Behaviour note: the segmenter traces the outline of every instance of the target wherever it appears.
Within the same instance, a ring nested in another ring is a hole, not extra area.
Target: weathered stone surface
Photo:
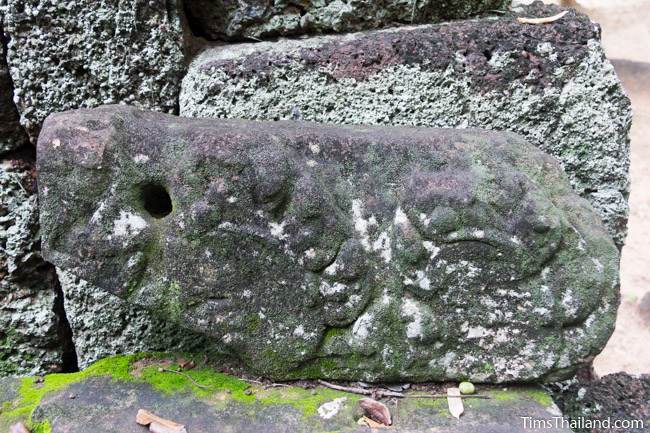
[[[183,40],[176,0],[152,1],[127,0],[123,1],[112,0],[100,2],[92,0],[63,1],[53,0],[6,0],[5,31],[10,38],[8,46],[8,61],[15,88],[15,98],[21,117],[21,121],[34,141],[43,120],[48,114],[74,108],[121,102],[166,112],[176,111],[179,84],[185,69],[182,46]]]
[[[50,431],[54,433],[86,433],[90,425],[96,433],[141,433],[147,429],[134,423],[137,410],[143,408],[185,425],[189,433],[231,432],[236,433],[279,433],[370,432],[356,423],[362,414],[358,406],[359,395],[335,391],[312,384],[310,390],[296,384],[284,387],[267,387],[246,382],[233,376],[220,373],[200,365],[187,373],[208,389],[199,389],[182,376],[157,371],[157,367],[177,368],[166,359],[135,361],[128,372],[118,357],[119,366],[106,366],[114,369],[112,374],[98,372],[95,363],[91,376],[80,373],[56,377],[59,386],[53,385],[50,377],[45,377],[44,384],[30,385],[30,391],[38,396],[29,408],[20,396],[6,405],[10,412],[0,415],[0,426],[4,432],[13,411],[22,411],[24,417],[32,408],[32,431]],[[507,390],[479,386],[479,392],[492,398],[488,400],[465,400],[465,413],[459,422],[449,414],[445,399],[411,398],[385,402],[391,410],[394,422],[390,430],[399,433],[435,432],[440,433],[571,433],[568,429],[553,426],[547,429],[527,428],[521,417],[525,416],[554,423],[554,416],[561,417],[551,398],[538,387],[513,387]],[[407,395],[441,392],[439,388],[425,385],[406,391]],[[35,430],[46,426],[50,429]],[[110,363],[111,359],[100,362]]]
[[[27,143],[27,137],[19,122],[19,116],[13,101],[13,86],[6,61],[6,45],[7,41],[3,31],[2,22],[2,14],[0,11],[0,42],[2,49],[0,53],[0,154],[15,150]]]
[[[38,233],[38,210],[35,189],[33,167],[21,160],[5,160],[0,165],[0,376],[7,374],[33,374],[59,370],[62,366],[63,348],[57,333],[58,319],[54,312],[55,294],[51,271],[41,258],[39,248],[40,237]]]
[[[145,2],[137,0],[96,2],[91,0],[69,1],[43,0],[8,0],[0,2],[0,17],[9,40],[7,46],[9,67],[15,86],[15,97],[8,75],[3,73],[4,59],[0,60],[0,153],[20,145],[10,133],[18,123],[18,115],[12,99],[16,101],[22,124],[34,141],[45,117],[50,113],[78,107],[88,107],[111,102],[123,102],[165,112],[177,112],[180,82],[185,70],[182,35],[177,2],[173,0]],[[73,303],[77,329],[73,329],[74,335],[113,335],[114,339],[91,339],[97,344],[94,350],[83,344],[80,360],[83,366],[98,356],[121,351],[129,352],[139,345],[128,341],[135,329],[142,331],[151,320],[146,313],[111,304],[100,291],[92,295],[86,291],[88,298],[104,299],[108,304],[85,305],[81,302]],[[52,292],[44,289],[45,282],[32,283],[33,289],[5,284],[4,301],[11,294],[12,323],[18,321],[27,334],[50,334],[56,327],[54,323],[46,324],[46,319],[52,319]],[[41,341],[33,347],[26,343],[12,348],[12,359],[27,363],[32,371],[46,371],[49,361],[36,359],[29,361],[31,352],[40,352]],[[120,334],[114,325],[102,333],[96,332],[100,323],[122,323],[125,329]],[[142,347],[149,347],[151,333],[158,333],[170,328],[152,327],[143,337]],[[174,341],[175,330],[170,336],[160,336],[160,341]],[[0,324],[10,319],[3,315]],[[39,230],[35,224],[29,233]],[[29,205],[35,205],[35,195]]]
[[[206,50],[192,64],[183,84],[180,100],[181,115],[192,117],[226,117],[265,120],[298,119],[347,124],[383,124],[446,127],[479,127],[517,132],[530,142],[559,159],[577,192],[589,200],[601,216],[620,248],[626,233],[629,153],[628,133],[631,120],[630,104],[611,65],[603,53],[598,27],[585,16],[572,12],[555,23],[539,26],[518,24],[512,15],[488,19],[269,43],[229,45]],[[558,12],[557,8],[538,4],[521,10],[520,16],[547,16]]]
[[[462,18],[499,9],[505,9],[510,4],[510,0],[454,0],[450,1],[432,0],[417,1],[407,0],[361,0],[351,1],[335,0],[292,2],[286,1],[248,0],[240,1],[230,0],[186,0],[185,6],[192,29],[196,33],[209,39],[220,40],[239,40],[247,38],[262,38],[272,36],[355,31],[386,26],[396,23],[428,23],[437,21]]]
[[[73,334],[79,368],[85,368],[93,362],[110,355],[143,352],[168,351],[191,352],[197,353],[215,351],[215,345],[206,337],[192,332],[160,317],[156,317],[156,313],[129,304],[123,300],[80,279],[63,270],[56,270],[65,296],[65,309]]]
[[[253,371],[275,378],[318,377],[384,380],[470,379],[497,382],[562,377],[601,351],[613,328],[618,298],[618,252],[590,206],[574,194],[557,162],[513,134],[474,130],[438,130],[418,128],[337,127],[298,122],[259,122],[187,119],[109,105],[95,110],[80,110],[49,116],[39,139],[39,185],[44,254],[48,260],[102,288],[217,339]]]

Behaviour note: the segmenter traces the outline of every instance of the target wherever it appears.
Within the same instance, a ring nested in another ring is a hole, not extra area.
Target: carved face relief
[[[251,369],[274,378],[317,377],[375,380],[438,380],[469,376],[477,380],[508,380],[513,377],[539,377],[574,366],[605,342],[595,341],[590,329],[607,329],[615,300],[617,252],[591,209],[573,193],[555,161],[513,135],[482,131],[320,126],[306,123],[273,123],[184,119],[122,107],[105,107],[50,116],[39,139],[39,182],[45,258],[104,289],[215,338]],[[589,345],[575,346],[576,330],[581,330]]]

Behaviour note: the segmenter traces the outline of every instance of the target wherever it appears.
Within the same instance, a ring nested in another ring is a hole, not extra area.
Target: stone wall
[[[30,151],[27,136],[19,121],[19,115],[15,105],[13,85],[5,59],[7,38],[0,23],[0,38],[3,54],[0,58],[0,375],[20,373],[36,373],[63,370],[63,345],[59,336],[60,320],[56,313],[57,297],[52,266],[45,263],[40,256],[38,213],[33,155]]]
[[[62,369],[63,347],[59,340],[58,329],[59,319],[55,313],[56,296],[52,268],[42,261],[39,250],[37,197],[35,193],[33,172],[30,166],[18,159],[4,160],[0,166],[0,247],[0,352],[0,374],[23,373],[36,373],[46,371],[58,371]]]
[[[124,103],[172,113],[176,111],[178,89],[184,70],[183,40],[180,18],[175,0],[145,2],[135,0],[98,2],[91,0],[62,1],[50,0],[8,0],[4,19],[6,32],[10,38],[7,47],[7,59],[15,87],[14,100],[20,113],[22,123],[33,141],[37,136],[42,121],[50,113],[80,107],[88,107],[112,103]]]
[[[2,47],[2,54],[0,57],[0,154],[10,152],[19,148],[27,143],[27,138],[25,133],[19,123],[19,115],[14,102],[14,94],[13,85],[6,60],[6,52],[7,42],[3,29],[2,16],[0,13],[0,43]]]
[[[316,2],[297,2],[283,1],[267,2],[256,0],[233,1],[229,0],[192,0],[185,3],[192,30],[197,34],[212,40],[254,40],[277,36],[355,31],[397,24],[412,24],[425,23],[462,18],[492,11],[506,10],[510,0],[454,0],[450,1],[430,0],[413,1],[409,0],[367,0],[353,1],[331,0]]]
[[[203,46],[216,44],[205,40],[251,41],[284,35],[336,33],[465,17],[504,8],[505,1],[444,2],[432,2],[389,1],[384,3],[361,1],[345,8],[336,0],[322,3],[326,6],[301,9],[276,1],[274,7],[257,7],[258,2],[186,0],[183,8],[174,0],[148,2],[0,0],[4,54],[0,59],[0,194],[3,198],[0,212],[0,374],[64,370],[64,345],[76,344],[81,367],[106,354],[128,351],[208,346],[212,343],[175,331],[148,313],[122,304],[82,281],[60,273],[62,293],[52,268],[40,259],[37,202],[33,187],[33,146],[43,121],[52,112],[111,103],[122,103],[185,116],[239,117],[262,119],[298,119],[340,123],[407,124],[462,127],[473,126],[513,130],[561,160],[577,192],[587,198],[600,213],[619,247],[624,241],[627,210],[629,103],[600,47],[598,27],[574,12],[552,25],[535,27],[515,24],[514,15],[547,16],[558,10],[536,4],[524,10],[469,21],[395,29],[366,34],[318,37],[300,40],[217,46],[195,55]]]

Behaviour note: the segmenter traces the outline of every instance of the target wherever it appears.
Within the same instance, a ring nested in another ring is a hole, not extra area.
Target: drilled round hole
[[[156,184],[148,184],[143,186],[142,191],[142,197],[145,210],[152,216],[156,218],[163,218],[172,212],[172,203],[170,195],[163,186]]]

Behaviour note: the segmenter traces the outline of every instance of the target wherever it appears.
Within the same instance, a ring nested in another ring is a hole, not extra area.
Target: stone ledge
[[[357,425],[356,420],[361,416],[356,404],[360,396],[319,387],[307,390],[297,384],[286,387],[263,387],[200,365],[186,373],[210,390],[200,389],[183,376],[159,371],[159,367],[176,368],[172,356],[157,355],[106,358],[80,373],[47,375],[41,383],[34,383],[34,378],[24,378],[21,382],[4,380],[8,387],[18,390],[12,395],[0,394],[3,400],[0,415],[0,430],[6,431],[7,426],[20,420],[29,424],[33,432],[72,433],[89,431],[134,433],[145,432],[145,428],[135,424],[135,413],[141,408],[185,424],[189,433],[222,431],[243,433],[264,432],[272,433],[289,432],[365,432],[370,430]],[[404,399],[387,403],[395,420],[391,432],[484,433],[534,433],[542,430],[524,428],[522,417],[550,420],[559,415],[550,397],[541,389],[533,387],[511,387],[507,391],[500,388],[479,387],[477,392],[490,396],[489,400],[465,399],[465,413],[459,422],[448,413],[445,399]],[[340,403],[327,413],[321,406],[333,400]],[[543,429],[550,433],[571,433],[566,429]]]

